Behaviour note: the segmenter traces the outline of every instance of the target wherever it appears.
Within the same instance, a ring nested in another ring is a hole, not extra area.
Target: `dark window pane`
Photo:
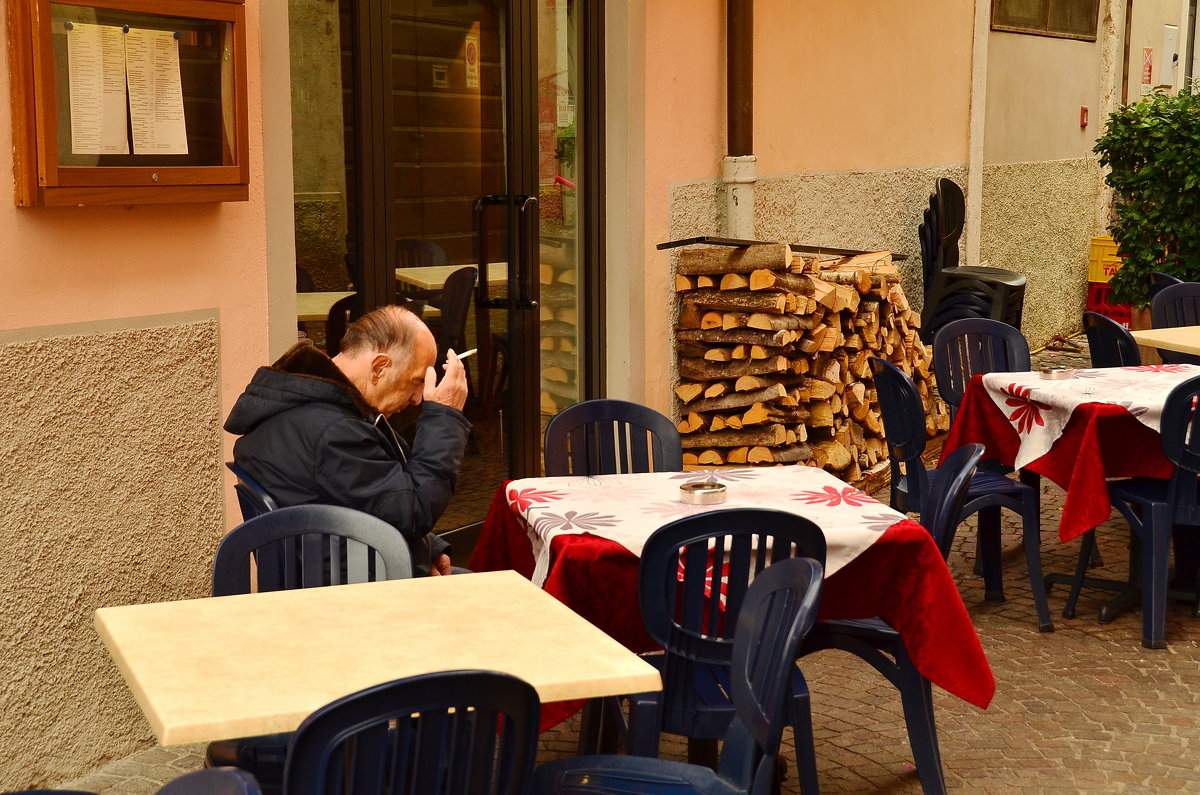
[[[1098,0],[1053,0],[1050,10],[1049,30],[1053,32],[1080,36],[1095,37],[1098,19]]]
[[[1095,39],[1099,6],[1099,0],[993,0],[992,27],[996,29],[1066,37]]]
[[[1013,27],[1034,30],[1044,30],[1046,22],[1049,0],[995,0],[993,16],[993,24],[1006,27]]]

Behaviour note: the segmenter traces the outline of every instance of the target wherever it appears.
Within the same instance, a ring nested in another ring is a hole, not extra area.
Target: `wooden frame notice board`
[[[245,23],[244,0],[8,0],[16,201],[19,206],[123,205],[247,200],[249,183]]]

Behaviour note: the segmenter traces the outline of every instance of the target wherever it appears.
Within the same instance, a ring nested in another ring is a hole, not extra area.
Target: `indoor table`
[[[330,308],[339,300],[356,294],[355,291],[324,291],[320,292],[297,292],[297,319],[302,322],[323,322],[327,320]]]
[[[160,741],[165,746],[292,731],[317,708],[369,686],[418,674],[457,669],[483,669],[509,673],[530,682],[543,702],[593,698],[661,689],[659,672],[514,571],[397,580],[97,609],[95,626]]]
[[[1167,395],[1177,385],[1200,373],[1198,365],[1160,364],[1134,367],[1073,370],[1063,380],[1046,380],[1038,373],[995,373],[977,376],[969,382],[944,446],[943,457],[964,444],[979,443],[986,447],[985,457],[1047,477],[1066,491],[1058,533],[1064,543],[1108,521],[1112,511],[1105,479],[1133,477],[1169,478],[1174,469],[1163,453],[1158,425]],[[1162,637],[1162,627],[1146,627],[1143,640]]]
[[[1181,327],[1139,330],[1133,331],[1132,335],[1139,345],[1160,349],[1195,355],[1200,355],[1200,326],[1181,326]]]
[[[474,267],[474,265],[440,265],[436,266],[426,266],[395,268],[396,279],[411,289],[420,290],[440,290],[449,276],[463,267]],[[488,289],[502,288],[508,283],[508,262],[490,262],[488,266]]]
[[[828,550],[825,587],[819,615],[821,619],[883,618],[899,631],[917,668],[933,683],[979,707],[987,707],[996,685],[973,625],[947,567],[929,533],[917,523],[819,469],[802,466],[787,466],[688,472],[534,478],[505,483],[495,495],[469,565],[474,571],[513,569],[541,583],[549,592],[633,651],[646,652],[657,648],[644,629],[637,598],[638,554],[646,538],[661,525],[695,512],[738,507],[782,508],[815,521],[826,535]],[[725,504],[699,506],[678,501],[680,483],[711,478],[727,484],[729,498]]]

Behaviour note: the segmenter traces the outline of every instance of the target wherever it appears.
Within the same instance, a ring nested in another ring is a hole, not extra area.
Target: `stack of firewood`
[[[541,376],[540,405],[541,414],[547,416],[554,415],[563,408],[579,401],[577,337],[577,298],[576,275],[572,249],[563,248],[555,249],[543,246],[539,271],[540,291],[539,316]]]
[[[913,377],[924,400],[930,436],[950,425],[945,404],[935,398],[929,354],[918,337],[919,316],[910,309],[888,251],[843,258],[800,257],[783,243],[737,248],[700,248],[681,251],[675,285],[681,303],[676,335],[680,382],[677,389],[685,466],[804,463],[829,469],[851,483],[888,456],[869,359],[874,355],[888,360]]]

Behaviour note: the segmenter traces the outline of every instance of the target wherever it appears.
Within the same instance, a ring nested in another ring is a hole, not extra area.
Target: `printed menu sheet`
[[[67,30],[71,131],[71,146],[73,154],[128,154],[126,71],[123,33],[121,27],[74,22]]]
[[[188,149],[180,72],[178,41],[172,31],[130,28],[125,37],[125,67],[128,85],[130,118],[132,122],[134,154],[188,154]]]
[[[178,41],[172,31],[131,28],[74,22],[67,27],[72,154],[130,154],[129,135],[132,126],[133,154],[187,154],[188,150],[180,69]]]

